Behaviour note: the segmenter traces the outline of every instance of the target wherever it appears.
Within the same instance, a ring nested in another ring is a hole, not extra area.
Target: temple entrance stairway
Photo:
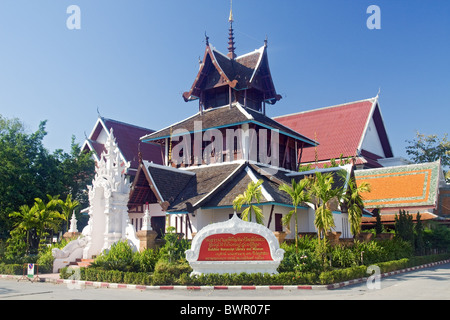
[[[76,261],[75,262],[71,262],[69,265],[73,267],[88,267],[93,261],[94,263],[94,259],[76,259]]]

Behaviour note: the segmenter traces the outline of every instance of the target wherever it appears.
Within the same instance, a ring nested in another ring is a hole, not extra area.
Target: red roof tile
[[[140,138],[155,131],[153,130],[140,127],[114,120],[102,118],[109,131],[112,127],[119,148],[126,159],[131,162],[131,168],[137,168],[138,158],[138,150],[140,149],[143,159],[153,163],[162,164],[162,157],[161,148],[159,145],[148,143],[141,143]]]
[[[380,214],[381,221],[383,224],[394,223],[395,223],[395,217],[399,214]],[[420,217],[421,221],[432,220],[437,218],[437,215],[434,214],[429,212],[422,212],[421,214],[420,212]],[[363,215],[361,222],[364,225],[371,224],[375,224],[376,222],[376,217],[364,217]],[[409,213],[412,217],[413,221],[416,222],[417,220],[417,212],[415,213]]]
[[[102,152],[105,151],[103,144],[97,140],[102,130],[106,130],[109,133],[112,127],[118,147],[126,161],[130,161],[130,169],[137,169],[139,160],[138,153],[140,147],[143,160],[144,160],[158,164],[162,164],[162,156],[161,147],[158,145],[150,143],[141,143],[140,140],[141,137],[154,132],[154,130],[144,128],[118,121],[102,117],[97,122],[90,136],[85,143],[84,149],[94,150],[98,158],[100,158]]]
[[[308,137],[317,141],[319,145],[317,148],[318,161],[325,161],[333,158],[338,159],[341,154],[345,157],[352,157],[357,155],[357,150],[363,137],[364,131],[373,106],[374,98],[370,99],[324,108],[277,117],[276,116],[275,120]],[[301,163],[315,162],[315,148],[308,148],[303,151]]]

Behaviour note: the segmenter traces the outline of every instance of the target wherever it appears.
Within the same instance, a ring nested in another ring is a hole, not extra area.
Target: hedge
[[[206,274],[198,276],[191,276],[186,272],[186,265],[177,266],[172,264],[171,268],[160,268],[163,270],[155,270],[155,273],[144,273],[126,272],[115,270],[105,270],[97,268],[81,268],[80,273],[81,280],[91,281],[134,284],[145,285],[185,285],[198,286],[202,285],[209,286],[228,285],[226,286],[237,285],[313,285],[317,284],[326,285],[361,278],[367,277],[367,266],[356,266],[348,268],[336,269],[319,273],[314,273],[284,272],[274,275],[257,273],[253,274]],[[380,268],[381,273],[389,272],[410,267],[448,259],[450,258],[450,254],[441,254],[439,255],[421,256],[379,263],[375,264]],[[61,270],[61,278],[66,279],[73,274],[68,272],[67,267]],[[181,269],[185,273],[180,273]]]
[[[23,264],[7,264],[1,263],[0,266],[0,274],[15,275],[22,275],[23,273]]]

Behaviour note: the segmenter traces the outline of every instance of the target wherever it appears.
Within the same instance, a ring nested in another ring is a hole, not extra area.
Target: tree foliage
[[[291,198],[294,209],[288,212],[288,214],[283,217],[282,221],[284,225],[289,225],[291,220],[294,215],[295,219],[295,244],[296,250],[298,247],[298,224],[297,207],[305,202],[309,202],[311,197],[309,191],[310,180],[308,178],[304,178],[297,183],[293,178],[290,185],[284,184],[279,187],[280,190],[286,192]]]
[[[433,162],[441,159],[442,166],[446,168],[450,167],[450,141],[447,140],[448,134],[446,134],[441,138],[434,134],[430,135],[421,134],[420,132],[416,132],[416,136],[413,140],[409,140],[405,141],[409,144],[406,148],[406,152],[410,158],[414,163]],[[450,177],[447,172],[446,177],[449,182]]]
[[[35,254],[38,252],[40,245],[44,243],[45,239],[49,234],[49,231],[57,231],[64,217],[58,210],[59,201],[58,196],[52,197],[48,195],[48,203],[37,197],[33,206],[24,205],[20,206],[19,210],[11,213],[9,215],[13,224],[14,230],[11,231],[11,238],[8,240],[9,244],[7,251],[7,255],[12,256],[21,256],[25,254]]]
[[[417,212],[417,215],[415,227],[415,246],[416,252],[419,256],[424,254],[425,247],[424,236],[424,229],[425,229],[422,222],[420,212]]]
[[[322,173],[318,171],[313,175],[306,177],[298,182],[292,180],[291,185],[285,184],[281,185],[279,189],[289,194],[293,202],[294,211],[293,209],[283,219],[283,224],[289,224],[293,215],[295,218],[295,232],[297,235],[297,207],[302,203],[311,202],[314,204],[315,214],[314,224],[317,230],[319,240],[335,227],[332,209],[333,203],[337,208],[337,204],[341,205],[341,210],[347,210],[352,234],[356,235],[360,232],[362,212],[364,206],[362,194],[371,191],[370,185],[367,183],[357,184],[354,177],[348,177],[346,171],[342,170],[335,175],[346,188],[339,186],[340,182],[336,184],[332,172]]]
[[[78,202],[81,207],[85,207],[89,203],[87,190],[86,186],[92,183],[92,180],[95,174],[95,163],[90,153],[81,153],[81,147],[75,140],[75,136],[72,136],[71,147],[70,153],[67,153],[60,149],[56,150],[53,155],[55,157],[58,164],[58,173],[61,184],[61,192],[56,194],[61,194],[61,198],[67,198],[68,195],[71,195],[71,201]]]
[[[332,201],[334,200],[338,201],[342,195],[342,188],[333,186],[334,182],[334,179],[331,173],[327,173],[323,174],[317,170],[310,186],[310,190],[315,206],[315,215],[314,224],[317,230],[318,235],[318,239],[325,236],[327,232],[331,231],[335,226],[334,220],[331,208]]]
[[[256,182],[250,182],[247,187],[243,194],[238,195],[233,202],[233,206],[236,211],[240,211],[242,206],[244,205],[248,206],[242,211],[242,220],[247,221],[252,221],[252,213],[255,212],[255,219],[258,224],[263,224],[263,217],[262,209],[254,204],[254,202],[259,204],[262,197],[261,184],[262,186],[263,180],[261,179]]]
[[[413,248],[414,248],[415,241],[414,234],[414,226],[413,219],[412,215],[411,215],[404,210],[399,210],[399,214],[395,216],[395,227],[396,237],[397,237],[401,239],[410,243]]]
[[[18,118],[6,119],[0,115],[0,229],[0,238],[8,238],[13,227],[12,222],[9,216],[12,212],[19,212],[24,204],[30,208],[35,204],[35,198],[46,199],[48,194],[59,195],[64,199],[70,194],[83,205],[88,202],[87,198],[86,185],[94,178],[95,164],[90,154],[81,154],[80,146],[74,142],[76,138],[72,138],[72,144],[70,153],[66,153],[59,149],[51,153],[44,147],[43,140],[47,133],[45,129],[46,121],[40,122],[38,130],[32,133],[28,133],[23,123]]]
[[[356,182],[354,177],[349,177],[347,180],[347,173],[344,171],[339,171],[339,175],[346,181],[347,186],[347,190],[343,192],[341,199],[344,203],[347,208],[348,216],[352,233],[355,237],[361,230],[361,225],[362,211],[364,207],[363,199],[362,194],[371,191],[370,184],[366,182],[362,182],[359,186]]]
[[[58,199],[58,203],[61,209],[61,213],[66,221],[66,226],[65,230],[69,230],[69,224],[70,218],[74,213],[75,215],[75,209],[79,207],[80,203],[80,202],[76,200],[72,200],[72,195],[68,194],[65,201]]]

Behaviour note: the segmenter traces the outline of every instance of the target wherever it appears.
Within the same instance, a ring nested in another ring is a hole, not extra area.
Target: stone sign
[[[186,251],[186,258],[193,269],[192,274],[213,273],[239,273],[243,272],[250,273],[266,273],[277,274],[276,270],[284,256],[284,250],[279,248],[279,242],[270,230],[262,225],[252,222],[244,222],[235,215],[231,219],[227,221],[209,225],[202,229],[198,233],[192,241],[191,249]]]

